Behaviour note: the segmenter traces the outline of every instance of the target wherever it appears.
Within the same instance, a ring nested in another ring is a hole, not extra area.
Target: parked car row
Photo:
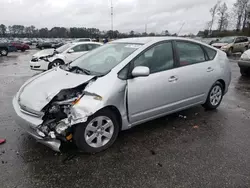
[[[118,135],[119,131],[129,129],[134,126],[153,119],[201,104],[207,109],[212,110],[218,107],[227,91],[231,80],[231,74],[229,61],[225,53],[218,49],[197,41],[175,37],[147,37],[143,38],[131,38],[117,40],[103,45],[99,43],[88,42],[70,43],[63,46],[54,51],[53,50],[41,51],[33,57],[32,66],[38,66],[42,69],[48,69],[50,64],[60,57],[69,65],[59,66],[35,76],[28,80],[19,90],[13,100],[13,105],[18,117],[17,121],[35,139],[56,151],[60,151],[62,143],[75,143],[79,149],[89,153],[95,153],[105,150],[114,143]]]

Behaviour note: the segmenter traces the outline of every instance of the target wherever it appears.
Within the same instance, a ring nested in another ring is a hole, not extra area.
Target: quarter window
[[[166,70],[171,69],[174,67],[173,52],[172,47],[172,43],[170,42],[165,42],[167,43],[162,43],[155,46],[151,48],[139,56],[134,62],[134,67],[139,66],[146,66],[150,69],[150,73],[154,73]]]
[[[209,60],[213,60],[216,55],[217,52],[214,50],[208,47],[204,46],[203,47],[207,53],[207,54],[209,58]]]
[[[177,52],[178,50],[179,60],[180,66],[185,66],[190,65],[201,62],[206,61],[204,52],[199,44],[191,43],[192,42],[187,42],[177,41],[176,44]]]

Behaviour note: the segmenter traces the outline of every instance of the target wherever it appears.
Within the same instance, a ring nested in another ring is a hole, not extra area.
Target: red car
[[[12,42],[11,44],[16,47],[17,50],[21,50],[23,52],[26,50],[30,49],[29,45],[23,43],[17,42]]]

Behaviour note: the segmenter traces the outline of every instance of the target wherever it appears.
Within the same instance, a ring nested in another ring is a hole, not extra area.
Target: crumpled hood
[[[33,110],[37,111],[41,111],[43,107],[47,105],[61,90],[66,89],[74,88],[91,80],[94,76],[79,74],[77,74],[65,71],[58,67],[41,74],[27,81],[21,88],[18,93],[19,103]]]
[[[48,49],[42,50],[36,53],[32,56],[32,59],[37,58],[49,56],[52,56],[54,53],[55,49],[51,48],[52,49]]]
[[[220,47],[228,45],[230,43],[213,43],[212,46]]]

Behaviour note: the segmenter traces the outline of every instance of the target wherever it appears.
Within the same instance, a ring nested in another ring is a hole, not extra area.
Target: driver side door
[[[166,42],[157,44],[144,52],[132,62],[133,68],[139,66],[147,66],[150,70],[150,75],[146,77],[138,77],[132,78],[127,80],[128,88],[128,93],[127,93],[129,120],[132,124],[135,123],[140,123],[145,121],[165,114],[172,109],[173,105],[178,107],[178,104],[173,104],[178,101],[179,91],[176,87],[176,83],[178,82],[176,75],[175,63],[172,42],[167,40]]]

